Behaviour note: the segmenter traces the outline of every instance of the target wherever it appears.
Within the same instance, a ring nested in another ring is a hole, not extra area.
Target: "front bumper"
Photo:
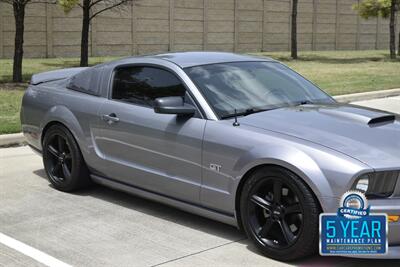
[[[387,259],[400,259],[400,220],[396,222],[389,223],[388,237],[389,241],[389,247],[387,255],[362,255],[350,256],[356,258],[364,258]],[[371,213],[384,213],[390,215],[400,215],[400,198],[389,198],[385,199],[377,199],[369,200],[368,202],[371,207]],[[336,213],[339,206],[339,199],[335,198],[322,198],[321,200],[323,207],[324,213]]]
[[[385,213],[389,215],[400,215],[400,198],[389,198],[387,199],[380,199],[370,200],[368,201],[370,206],[371,206],[371,213]],[[389,245],[390,247],[394,246],[398,246],[399,251],[400,249],[400,221],[395,222],[389,223],[389,229],[388,233],[389,241]]]
[[[352,258],[369,259],[400,259],[400,246],[389,246],[388,254],[386,255],[363,255],[347,256]]]

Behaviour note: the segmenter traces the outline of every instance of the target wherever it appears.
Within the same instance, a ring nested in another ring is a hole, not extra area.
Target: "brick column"
[[[136,1],[132,1],[131,10],[131,43],[132,41],[131,53],[132,55],[136,55],[138,54],[137,37],[137,14]]]
[[[174,0],[169,0],[169,51],[173,51],[174,49],[174,11],[175,7],[174,6]]]
[[[46,12],[46,56],[47,58],[54,57],[53,46],[53,5],[49,4],[45,4]]]
[[[313,0],[313,5],[312,22],[312,50],[315,51],[316,49],[316,44],[317,26],[317,0]]]
[[[340,11],[339,4],[340,6],[339,0],[336,0],[336,10],[335,27],[335,50],[338,50],[339,45],[339,41],[340,25]]]
[[[239,11],[238,13],[239,0],[235,0],[234,3],[234,51],[236,52],[238,48],[239,30]]]
[[[375,49],[377,50],[379,49],[379,45],[380,31],[381,23],[381,19],[378,15],[377,19],[376,28],[376,38]]]
[[[356,50],[359,50],[360,48],[360,31],[361,19],[359,15],[357,13],[357,22],[356,39]],[[360,0],[358,0],[358,3],[356,4],[360,4]]]
[[[261,35],[262,33],[261,40],[262,44],[261,45],[261,52],[264,52],[265,50],[265,42],[264,38],[265,34],[265,25],[266,21],[265,20],[267,15],[266,12],[266,0],[263,0],[263,8],[262,25],[262,31]]]
[[[0,3],[0,58],[4,58],[5,57],[4,52],[4,36],[3,32],[4,16],[3,11],[5,7],[3,3]]]
[[[208,0],[203,0],[204,5],[203,6],[203,50],[207,50],[208,38]]]
[[[90,29],[89,34],[90,34],[89,38],[90,42],[90,48],[91,48],[89,52],[91,57],[98,56],[97,51],[97,29],[98,25],[97,21],[97,17],[95,17],[91,20],[90,25]]]
[[[289,18],[288,23],[288,41],[287,50],[290,51],[291,51],[291,33],[292,33],[291,29],[292,19],[292,15],[293,1],[290,1],[289,4],[289,10],[288,14]]]

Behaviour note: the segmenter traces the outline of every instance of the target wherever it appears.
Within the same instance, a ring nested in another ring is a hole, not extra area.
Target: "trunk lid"
[[[86,67],[78,67],[74,68],[69,68],[58,70],[51,71],[35,74],[32,77],[30,83],[32,85],[36,85],[47,82],[59,80],[67,78],[72,76],[88,68]]]

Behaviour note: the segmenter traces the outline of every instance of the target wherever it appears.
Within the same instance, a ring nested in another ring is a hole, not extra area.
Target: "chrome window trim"
[[[135,60],[131,60],[128,62],[122,61],[117,64],[110,66],[108,79],[107,86],[108,90],[106,98],[110,99],[110,97],[112,90],[112,83],[114,74],[114,70],[120,67],[138,65],[145,65],[162,68],[166,69],[177,75],[183,82],[189,90],[195,100],[200,107],[205,118],[206,119],[215,121],[219,120],[218,118],[208,103],[199,90],[182,68],[174,63],[163,59],[148,58],[144,57],[142,58],[138,58]]]
[[[175,71],[178,74],[188,87],[192,94],[196,99],[199,104],[203,110],[207,119],[217,121],[218,119],[217,115],[214,112],[206,100],[197,87],[189,77],[184,71],[184,70],[179,67],[178,66],[179,69]]]

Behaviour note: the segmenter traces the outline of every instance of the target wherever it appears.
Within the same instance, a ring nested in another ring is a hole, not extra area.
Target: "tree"
[[[24,30],[25,10],[26,6],[31,0],[1,0],[1,1],[12,5],[15,22],[15,31],[14,46],[13,69],[13,82],[22,82],[22,70],[23,52],[24,34]]]
[[[400,0],[363,0],[360,4],[356,4],[353,8],[358,11],[359,15],[364,18],[368,19],[372,17],[381,17],[386,19],[389,18],[390,44],[390,58],[395,60],[396,56],[396,35],[395,30],[396,14],[399,10],[400,4]],[[400,54],[400,43],[399,45],[399,56]],[[399,40],[400,38],[400,31],[399,33]]]
[[[88,66],[89,33],[90,25],[93,18],[102,13],[108,10],[113,9],[118,7],[122,8],[124,4],[135,0],[59,0],[59,5],[61,5],[66,13],[70,12],[73,8],[77,6],[81,8],[83,13],[82,20],[81,45],[80,66]]]
[[[297,59],[298,57],[297,50],[297,14],[298,4],[298,0],[292,0],[292,5],[291,24],[291,56],[293,59]]]
[[[41,1],[35,0],[0,0],[2,2],[13,6],[13,13],[15,21],[15,31],[14,46],[13,69],[13,82],[22,82],[22,65],[23,57],[24,49],[23,51],[24,36],[24,32],[25,10],[27,5],[37,3],[45,3],[46,0]]]

